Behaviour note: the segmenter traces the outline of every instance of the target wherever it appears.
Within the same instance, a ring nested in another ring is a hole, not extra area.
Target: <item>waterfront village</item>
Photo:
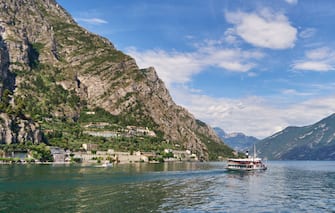
[[[188,150],[179,150],[165,149],[163,153],[135,151],[124,152],[116,151],[112,149],[108,149],[107,151],[99,151],[99,144],[84,143],[79,150],[66,150],[62,148],[53,146],[44,146],[38,151],[34,150],[20,151],[10,151],[0,150],[0,164],[19,163],[59,163],[57,164],[68,163],[97,164],[106,162],[113,163],[130,163],[141,162],[156,163],[168,161],[198,161],[197,155]],[[89,122],[84,127],[85,131],[83,133],[87,135],[106,138],[113,137],[136,137],[140,136],[157,137],[154,131],[150,130],[146,127],[130,126],[120,130],[107,130],[111,123],[103,122]],[[39,159],[43,158],[40,153],[41,149],[43,153],[47,149],[47,156],[42,160]],[[86,112],[87,115],[95,115],[95,112]],[[44,130],[47,133],[51,130]]]
[[[199,161],[196,155],[191,153],[191,151],[187,150],[183,151],[168,149],[164,149],[164,154],[158,154],[154,152],[142,152],[138,151],[134,152],[117,152],[112,149],[105,151],[98,151],[98,144],[82,144],[82,150],[73,152],[57,147],[49,147],[51,153],[52,159],[50,162],[42,162],[45,163],[63,164],[70,163],[95,164],[104,163],[134,163],[138,162],[157,163],[168,161]],[[6,153],[0,150],[0,164],[17,163],[42,163],[36,159],[31,151],[17,152]]]

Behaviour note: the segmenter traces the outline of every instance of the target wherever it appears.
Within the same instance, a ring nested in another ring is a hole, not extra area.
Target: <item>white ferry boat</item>
[[[254,152],[253,156],[249,156],[247,153],[248,158],[232,158],[228,159],[228,163],[226,168],[229,170],[242,171],[262,170],[266,170],[267,169],[266,165],[262,162],[262,159],[257,157],[256,154],[256,149],[254,145]]]

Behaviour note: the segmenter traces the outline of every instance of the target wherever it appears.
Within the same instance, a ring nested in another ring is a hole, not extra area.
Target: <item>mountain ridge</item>
[[[335,160],[335,114],[331,114],[331,115],[313,124],[301,127],[288,127],[281,131],[275,134],[264,139],[257,143],[257,151],[261,156],[269,159],[278,160]]]
[[[196,119],[185,109],[175,104],[163,82],[158,76],[154,68],[140,69],[133,58],[116,49],[110,41],[90,32],[76,24],[72,18],[56,1],[28,0],[15,1],[1,0],[0,4],[3,15],[0,19],[0,54],[1,58],[0,87],[0,96],[3,103],[0,109],[4,122],[0,122],[2,135],[0,139],[2,144],[23,143],[30,141],[34,143],[46,142],[55,145],[64,146],[69,143],[72,148],[79,148],[79,137],[84,141],[92,142],[97,140],[84,135],[84,123],[80,123],[85,113],[102,109],[115,122],[110,121],[110,125],[120,127],[130,125],[149,127],[161,136],[156,141],[163,140],[166,146],[180,146],[193,152],[201,159],[214,159],[221,155],[231,156],[232,152],[216,135],[214,131],[206,124]],[[30,134],[39,135],[35,132],[44,132],[43,136],[35,137],[18,137],[19,133],[24,134],[28,126],[32,126]],[[127,148],[137,145],[141,138],[137,138],[127,144]],[[115,144],[115,140],[103,139]],[[101,142],[103,146],[112,145]],[[11,139],[5,135],[12,135]],[[8,124],[12,121],[13,125]]]

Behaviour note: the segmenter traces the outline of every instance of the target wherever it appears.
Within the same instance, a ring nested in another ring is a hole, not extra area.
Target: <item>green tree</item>
[[[5,89],[3,92],[2,97],[1,95],[0,106],[0,111],[2,112],[6,112],[10,110],[9,107],[10,109],[10,104],[9,106],[11,95],[13,94],[9,91],[11,90]]]
[[[44,144],[40,144],[38,145],[34,145],[30,147],[31,153],[32,151],[32,156],[36,159],[42,162],[52,162],[53,160],[53,158],[50,149]]]

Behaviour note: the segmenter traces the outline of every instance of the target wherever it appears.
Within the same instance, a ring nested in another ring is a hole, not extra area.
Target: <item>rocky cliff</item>
[[[6,114],[1,112],[0,117],[0,143],[6,144],[19,143],[23,143],[28,141],[34,143],[38,143],[42,141],[43,136],[42,132],[39,128],[39,125],[35,123],[28,120],[25,120],[17,118],[10,117]]]
[[[125,125],[146,126],[159,133],[167,143],[181,146],[194,152],[203,159],[209,159],[208,147],[213,147],[212,144],[216,144],[225,150],[226,155],[231,155],[231,150],[222,143],[213,130],[205,124],[196,120],[187,110],[175,104],[172,99],[164,84],[157,75],[154,68],[140,69],[133,58],[115,49],[112,43],[106,39],[91,33],[79,26],[75,22],[65,10],[53,0],[0,0],[0,83],[0,89],[2,120],[2,127],[1,132],[2,138],[6,138],[10,130],[15,139],[1,140],[10,143],[15,141],[22,142],[29,140],[40,142],[42,138],[35,130],[40,129],[50,133],[64,136],[77,132],[74,138],[82,136],[82,125],[80,121],[83,111],[93,111],[99,108],[104,110],[112,117],[117,125]],[[29,121],[30,130],[26,131],[29,137],[18,137],[25,127],[14,130],[8,127],[9,117],[17,123],[24,123]],[[59,135],[59,141],[65,142]],[[65,135],[66,128],[71,128]],[[65,123],[69,125],[64,127]]]

